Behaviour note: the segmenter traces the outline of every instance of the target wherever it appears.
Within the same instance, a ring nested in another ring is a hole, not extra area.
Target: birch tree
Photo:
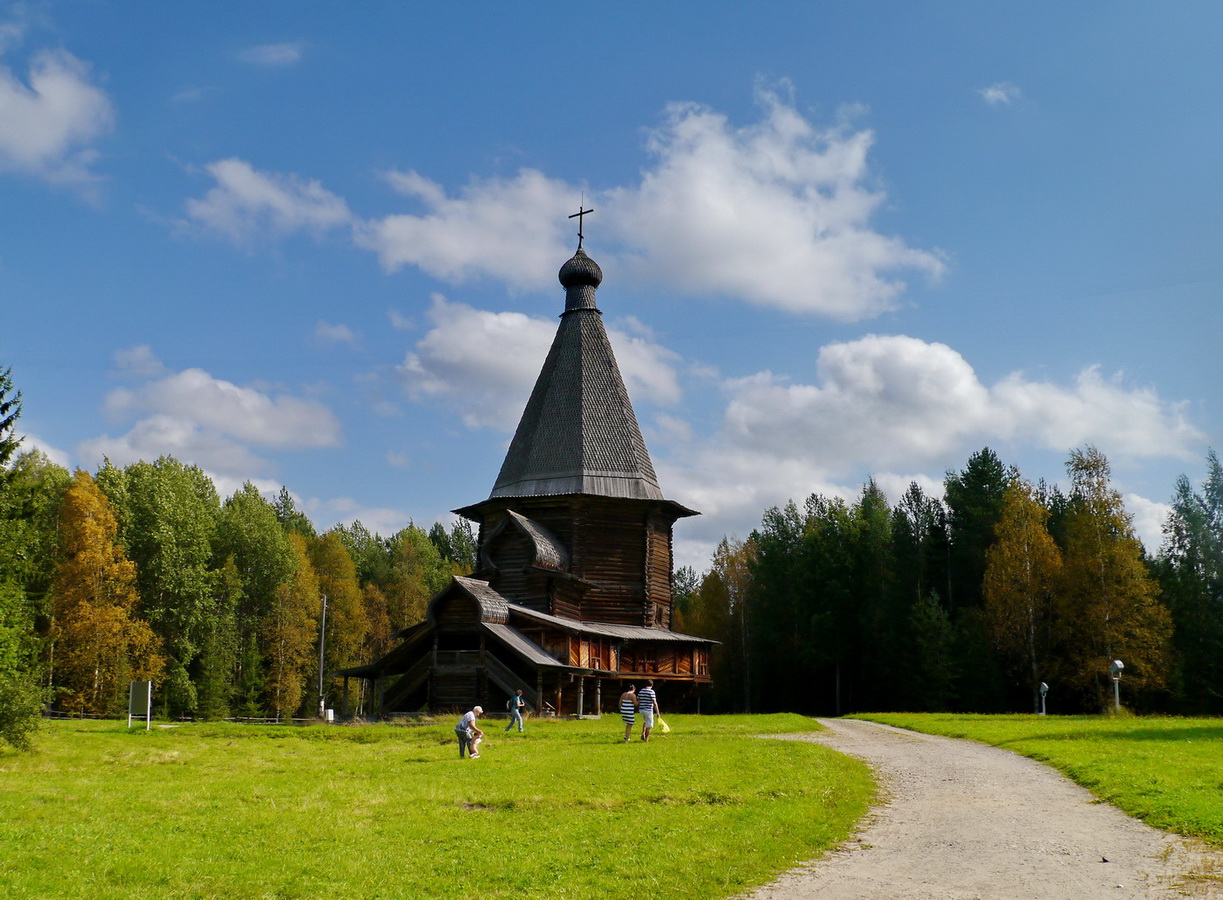
[[[1166,686],[1171,621],[1168,612],[1158,601],[1158,586],[1144,565],[1142,544],[1136,537],[1119,493],[1111,485],[1111,469],[1105,456],[1093,446],[1072,452],[1066,468],[1072,485],[1065,522],[1064,563],[1059,588],[1062,652],[1067,664],[1066,679],[1080,691],[1085,704],[1106,706],[1112,692],[1107,669],[1111,660],[1121,658],[1125,665],[1125,681],[1132,691],[1157,690]]]
[[[370,629],[370,623],[353,561],[339,535],[333,532],[328,532],[310,543],[310,557],[318,582],[318,589],[327,599],[324,665],[325,672],[370,661],[361,657]]]
[[[996,542],[987,550],[984,583],[985,612],[995,643],[1005,658],[1031,689],[1034,711],[1039,711],[1039,686],[1042,680],[1053,680],[1053,643],[1056,630],[1056,591],[1062,568],[1062,554],[1046,528],[1049,512],[1039,502],[1031,485],[1015,474],[1004,495],[1001,516],[996,527]]]
[[[269,707],[279,718],[289,718],[296,714],[309,694],[307,680],[309,673],[316,670],[313,665],[317,634],[320,599],[318,580],[310,561],[304,538],[298,534],[290,534],[288,538],[294,569],[290,577],[273,587],[272,601],[262,619],[260,632],[263,655],[266,662],[264,685]]]

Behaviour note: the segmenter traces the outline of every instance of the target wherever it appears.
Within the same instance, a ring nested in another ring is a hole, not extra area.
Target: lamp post
[[[1115,712],[1119,714],[1120,710],[1119,691],[1119,685],[1124,665],[1121,660],[1115,658],[1109,666],[1109,670],[1114,686],[1114,692]]]

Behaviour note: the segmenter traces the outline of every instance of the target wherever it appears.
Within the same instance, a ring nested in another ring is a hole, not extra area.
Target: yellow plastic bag
[[[671,730],[665,721],[660,717],[658,717],[657,722],[658,727],[661,732],[665,734],[670,732]]]

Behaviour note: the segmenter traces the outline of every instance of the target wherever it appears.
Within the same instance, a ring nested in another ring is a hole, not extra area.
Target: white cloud
[[[615,320],[608,325],[607,333],[630,398],[638,398],[664,406],[673,406],[680,401],[682,394],[676,369],[681,360],[679,355],[654,341],[651,334],[633,327],[633,320]],[[619,326],[628,325],[627,329]]]
[[[515,427],[555,333],[555,324],[514,312],[494,313],[478,310],[435,294],[427,317],[432,325],[397,369],[399,380],[412,398],[443,401],[459,412],[468,428],[489,427],[510,431]]]
[[[391,272],[410,264],[442,280],[456,284],[484,277],[499,279],[518,289],[537,289],[554,284],[558,264],[573,251],[565,218],[579,192],[565,183],[548,178],[535,170],[525,169],[512,178],[476,179],[452,198],[439,185],[414,172],[390,172],[386,178],[395,190],[418,201],[426,209],[423,215],[398,214],[364,223],[357,231],[358,244],[377,253],[384,268]]]
[[[328,343],[342,344],[354,347],[357,343],[357,335],[345,324],[332,324],[321,320],[315,325],[314,336],[321,341]]]
[[[1152,388],[1126,389],[1120,373],[1108,380],[1101,376],[1097,366],[1081,371],[1072,390],[1045,383],[1027,381],[1019,374],[1011,375],[993,389],[998,420],[995,426],[999,434],[1018,434],[1033,437],[1053,449],[1067,449],[1089,443],[1110,448],[1112,453],[1125,458],[1142,457],[1169,457],[1189,460],[1198,458],[1205,437],[1186,417],[1183,405],[1164,402]]]
[[[396,370],[403,386],[414,399],[443,400],[459,412],[468,428],[490,427],[510,432],[516,425],[556,332],[556,320],[543,320],[512,312],[497,313],[482,311],[435,295],[428,316],[431,326]],[[630,395],[663,405],[676,404],[681,393],[675,369],[678,355],[643,336],[637,328],[635,334],[609,327],[608,333]]]
[[[1199,458],[1206,437],[1187,420],[1180,405],[1162,400],[1152,389],[1126,386],[1120,376],[1105,380],[1094,367],[1086,369],[1069,385],[1031,381],[1014,373],[991,387],[982,383],[968,362],[952,348],[907,337],[871,335],[860,340],[828,345],[819,352],[816,384],[793,383],[769,373],[724,382],[728,406],[719,432],[707,438],[690,437],[677,427],[658,430],[663,454],[656,453],[655,465],[668,496],[703,513],[702,518],[677,524],[676,555],[705,553],[723,534],[748,534],[766,509],[816,492],[853,501],[866,478],[872,475],[894,504],[913,480],[930,496],[942,496],[942,473],[963,463],[969,453],[985,445],[1010,447],[1013,453],[1066,453],[1091,442],[1116,460],[1143,458]],[[1140,537],[1154,551],[1168,507],[1130,494],[1126,499]]]
[[[0,56],[19,44],[25,36],[26,26],[24,22],[16,21],[0,22]]]
[[[219,474],[208,470],[207,466],[200,465],[206,474],[212,480],[219,496],[223,502],[243,488],[248,482],[254,485],[261,495],[270,502],[276,499],[282,486],[280,482],[272,478],[252,477],[237,475]]]
[[[1018,87],[1007,82],[998,82],[987,87],[978,89],[977,93],[991,106],[1002,105],[1009,105],[1021,96],[1021,92]]]
[[[29,450],[38,450],[54,463],[71,471],[73,466],[71,454],[43,440],[33,433],[25,433],[22,437],[21,446],[19,452],[25,452]]]
[[[725,295],[755,304],[850,321],[874,316],[894,306],[906,285],[905,274],[938,277],[946,267],[938,253],[912,248],[900,238],[883,234],[872,224],[887,197],[866,162],[874,134],[843,124],[820,129],[772,91],[760,91],[761,121],[737,128],[722,113],[694,104],[673,104],[646,143],[653,160],[636,184],[587,193],[598,217],[596,255],[637,284],[699,295]],[[353,216],[341,198],[298,176],[258,172],[240,159],[212,163],[207,169],[219,182],[203,199],[187,201],[191,219],[237,239],[249,239],[264,230],[277,234],[350,225],[356,244],[377,254],[387,272],[411,265],[442,281],[461,283],[483,278],[499,280],[518,290],[554,289],[557,264],[572,252],[574,225],[567,220],[583,190],[529,168],[511,177],[473,178],[456,193],[412,170],[387,173],[387,183],[422,209],[363,221]]]
[[[0,67],[0,169],[31,175],[55,183],[87,187],[97,181],[97,176],[89,170],[97,156],[93,143],[113,128],[114,116],[110,100],[104,91],[92,82],[89,67],[66,50],[46,50],[33,55],[26,84],[22,82],[6,67]]]
[[[924,464],[990,440],[1013,440],[1060,452],[1091,442],[1121,457],[1195,457],[1205,436],[1186,419],[1181,406],[1163,401],[1149,388],[1126,388],[1119,376],[1106,382],[1093,367],[1083,371],[1071,388],[1027,379],[1015,373],[991,388],[982,384],[967,361],[950,347],[909,337],[870,335],[855,341],[829,345],[819,351],[818,385],[791,384],[768,373],[728,383],[731,396],[725,419],[725,435],[738,445],[769,456],[805,452],[816,454],[832,472],[842,472],[863,464],[873,467]]]
[[[652,133],[648,146],[657,162],[636,187],[613,189],[595,201],[606,210],[606,221],[621,245],[619,264],[641,280],[692,293],[738,297],[756,304],[850,321],[872,316],[892,307],[905,286],[898,273],[909,271],[938,276],[945,267],[938,255],[908,247],[902,240],[875,232],[869,222],[887,196],[874,183],[866,162],[874,134],[841,126],[820,130],[774,93],[761,90],[762,121],[735,129],[724,115],[695,104],[672,104],[662,127]]]
[[[342,497],[330,499],[309,498],[302,502],[302,508],[320,531],[325,531],[339,524],[350,525],[358,520],[373,533],[389,537],[404,528],[412,521],[412,517],[405,511],[393,508],[364,506],[351,498]]]
[[[267,67],[286,67],[294,65],[301,60],[304,49],[302,43],[292,42],[284,42],[252,46],[239,52],[238,57],[240,61],[255,65]]]
[[[792,384],[767,372],[726,384],[731,396],[725,417],[725,434],[737,445],[767,455],[812,454],[831,472],[848,472],[867,459],[875,467],[926,462],[961,445],[968,435],[980,430],[990,408],[989,394],[965,360],[947,345],[929,344],[913,338],[870,335],[857,341],[824,346],[818,356],[819,384]]]
[[[409,331],[413,330],[415,326],[414,320],[396,310],[392,309],[387,312],[388,320],[394,329],[398,330]]]
[[[1161,547],[1164,539],[1162,529],[1166,522],[1171,511],[1171,505],[1150,500],[1137,494],[1127,493],[1122,497],[1126,510],[1132,517],[1134,532],[1143,543],[1149,554],[1155,555]]]
[[[201,369],[193,368],[168,375],[134,390],[118,389],[108,395],[106,403],[109,412],[117,416],[150,414],[168,416],[206,430],[262,446],[281,448],[334,446],[339,441],[339,423],[329,409],[319,402],[286,395],[273,396],[258,390],[215,378]]]
[[[107,413],[120,420],[133,422],[127,432],[118,436],[104,435],[80,443],[76,450],[83,464],[95,466],[106,456],[119,465],[171,455],[184,462],[201,466],[222,489],[223,484],[235,489],[250,478],[271,478],[275,466],[251,448],[285,449],[328,447],[339,443],[339,423],[333,413],[322,403],[281,393],[275,394],[221,380],[198,368],[168,373],[147,363],[156,361],[150,349],[142,346],[116,354],[120,366],[126,365],[127,373],[154,376],[137,387],[112,390],[106,400]]]
[[[77,455],[87,464],[94,468],[105,457],[120,467],[140,460],[153,461],[166,454],[216,473],[218,477],[233,476],[240,482],[249,476],[268,474],[271,470],[270,463],[254,454],[249,449],[225,435],[204,427],[186,418],[163,414],[154,414],[141,419],[125,434],[117,437],[106,435],[84,441],[77,446]]]
[[[122,349],[115,352],[114,359],[117,368],[132,375],[146,377],[158,377],[166,371],[162,362],[158,360],[148,345],[138,345],[130,348]]]
[[[201,199],[189,199],[186,204],[188,218],[197,225],[241,243],[248,242],[264,234],[280,238],[300,230],[319,236],[333,228],[352,225],[353,217],[344,200],[323,188],[317,181],[300,178],[296,175],[260,172],[245,161],[231,157],[208,164],[205,169],[217,182]]]

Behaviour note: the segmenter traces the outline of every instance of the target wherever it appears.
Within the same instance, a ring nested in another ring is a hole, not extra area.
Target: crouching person
[[[483,737],[483,733],[477,724],[477,720],[483,713],[482,707],[477,705],[463,715],[459,722],[455,727],[455,731],[459,744],[459,755],[462,760],[469,752],[472,759],[479,758],[479,754],[475,747],[474,742]]]

